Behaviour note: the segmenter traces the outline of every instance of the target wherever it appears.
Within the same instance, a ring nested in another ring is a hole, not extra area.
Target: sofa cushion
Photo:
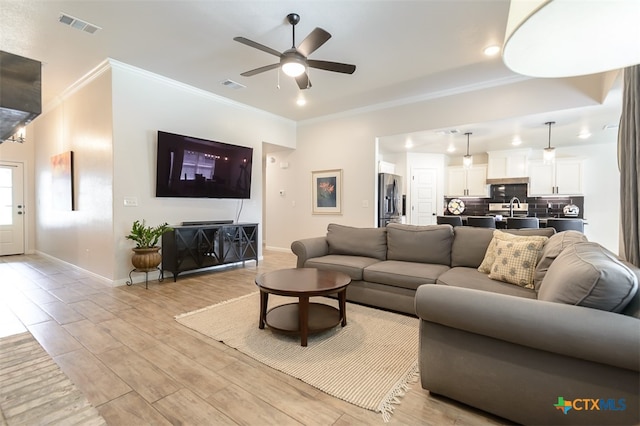
[[[339,254],[368,257],[382,260],[386,260],[387,247],[386,228],[359,228],[335,224],[329,224],[327,234],[327,241],[329,248],[329,254]]]
[[[490,279],[487,274],[479,272],[476,268],[470,267],[456,267],[448,270],[438,277],[437,284],[487,291],[509,295],[534,299],[536,298],[536,294],[534,290],[495,280]]]
[[[332,270],[345,273],[350,276],[352,280],[363,280],[363,269],[370,265],[380,262],[378,259],[358,256],[336,255],[325,255],[327,256],[318,257],[310,259],[305,262],[304,267],[311,268],[315,268],[323,270]]]
[[[487,248],[484,258],[478,269],[481,272],[486,273],[490,273],[496,258],[497,245],[498,241],[532,241],[536,242],[541,241],[545,243],[549,237],[537,235],[522,235],[504,232],[497,230],[493,231],[493,237]]]
[[[419,286],[423,284],[433,284],[442,273],[449,270],[449,266],[445,265],[388,260],[373,264],[365,268],[363,272],[363,277],[365,281],[377,283],[414,290]]]
[[[477,268],[481,263],[485,255],[487,248],[493,237],[494,229],[465,226],[454,228],[454,240],[452,245],[451,262],[451,267],[466,267]]]
[[[436,225],[422,226],[398,224],[389,224],[387,227],[387,260],[394,260],[445,265],[450,265],[451,261],[451,247],[453,240],[453,228],[448,225]]]
[[[534,273],[534,288],[538,290],[547,271],[550,265],[565,248],[573,244],[580,242],[586,242],[587,240],[586,236],[583,233],[573,230],[560,232],[550,237],[543,247],[540,259]]]
[[[538,293],[538,299],[548,301],[588,307],[608,311],[621,312],[637,292],[638,282],[636,275],[618,259],[615,255],[596,243],[590,242],[583,242],[571,245],[561,252],[549,268],[543,280]]]
[[[506,241],[498,238],[495,247],[495,258],[488,278],[495,279],[527,288],[533,289],[533,278],[536,265],[542,248],[547,238],[545,237],[517,237]],[[538,238],[534,241],[532,238]]]

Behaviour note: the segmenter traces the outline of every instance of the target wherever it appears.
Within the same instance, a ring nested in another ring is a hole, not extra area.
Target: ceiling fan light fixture
[[[306,65],[294,60],[290,60],[282,63],[281,67],[283,72],[288,76],[293,77],[297,77],[303,74],[306,70]]]
[[[503,60],[506,66],[515,72],[532,77],[553,78],[576,76],[598,73],[622,68],[640,63],[640,50],[637,46],[637,41],[640,37],[640,27],[637,22],[640,15],[640,2],[633,0],[609,1],[588,1],[580,2],[557,0],[511,0],[507,23],[505,41],[503,49]]]

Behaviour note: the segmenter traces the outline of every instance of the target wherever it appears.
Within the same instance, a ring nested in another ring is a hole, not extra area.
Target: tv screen
[[[157,164],[156,197],[224,198],[243,199],[250,199],[252,158],[253,148],[240,146],[165,132],[158,130],[157,141]]]

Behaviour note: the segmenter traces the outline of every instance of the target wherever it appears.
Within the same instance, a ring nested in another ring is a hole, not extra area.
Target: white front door
[[[437,208],[437,190],[436,180],[437,178],[436,169],[430,168],[413,168],[410,184],[411,186],[411,212],[410,223],[414,225],[429,225],[436,224]]]
[[[23,163],[0,162],[0,255],[24,254],[24,224]]]

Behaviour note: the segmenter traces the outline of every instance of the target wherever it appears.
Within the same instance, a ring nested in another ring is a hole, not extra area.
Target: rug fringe
[[[246,295],[231,299],[220,302],[216,304],[211,305],[189,312],[181,314],[174,316],[174,319],[178,320],[177,319],[185,317],[205,311],[206,311],[215,307],[223,305],[237,301],[245,298],[252,297],[259,292],[253,292]]]
[[[416,361],[411,367],[408,372],[389,392],[381,402],[376,411],[381,413],[385,423],[389,422],[393,413],[395,406],[401,404],[400,397],[403,397],[410,388],[409,383],[416,383],[419,377],[418,362]]]

